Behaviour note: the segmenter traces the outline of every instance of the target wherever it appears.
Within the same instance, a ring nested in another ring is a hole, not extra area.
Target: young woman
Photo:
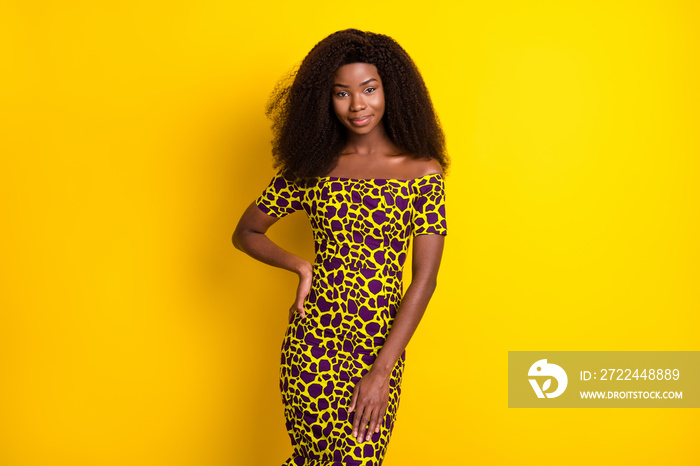
[[[448,164],[444,137],[422,77],[406,52],[389,36],[351,29],[333,33],[310,50],[289,85],[283,81],[274,91],[266,112],[273,122],[275,167],[281,167],[261,194],[243,214],[233,235],[233,245],[259,261],[297,273],[299,282],[282,347],[280,382],[287,429],[295,451],[284,465],[328,466],[347,465],[381,465],[397,415],[406,347],[420,321],[435,289],[447,229],[445,213],[444,174]],[[305,210],[313,230],[316,256],[313,264],[279,247],[264,234],[280,218],[299,210]],[[402,273],[411,239],[413,243],[412,282],[404,295]]]

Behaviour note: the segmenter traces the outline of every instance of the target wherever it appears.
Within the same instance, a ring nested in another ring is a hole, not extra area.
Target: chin
[[[349,133],[355,134],[358,135],[363,135],[371,133],[376,127],[377,126],[373,126],[371,127],[346,127]]]

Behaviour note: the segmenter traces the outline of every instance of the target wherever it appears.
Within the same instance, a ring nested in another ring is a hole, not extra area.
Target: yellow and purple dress
[[[296,313],[283,338],[280,372],[280,385],[287,429],[295,452],[283,465],[310,466],[381,466],[396,418],[406,351],[396,363],[390,378],[390,398],[387,412],[379,433],[372,432],[362,444],[351,434],[354,414],[347,411],[355,384],[369,371],[389,332],[403,296],[403,268],[411,238],[423,234],[447,234],[444,183],[442,174],[431,174],[413,179],[357,179],[328,176],[315,178],[310,184],[295,183],[278,172],[254,203],[266,214],[280,218],[299,210],[305,211],[311,223],[315,245],[315,258],[311,290],[305,301],[306,317]]]

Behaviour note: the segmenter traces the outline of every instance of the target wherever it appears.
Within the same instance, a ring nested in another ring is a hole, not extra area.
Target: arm
[[[303,318],[306,314],[303,306],[304,300],[310,290],[312,274],[312,265],[306,260],[287,251],[276,244],[265,234],[270,227],[280,219],[266,214],[252,202],[240,218],[232,237],[233,246],[252,257],[264,263],[294,272],[299,276],[299,285],[295,302],[290,310],[290,321],[295,309],[299,309]]]
[[[437,277],[444,246],[444,236],[436,234],[425,234],[414,237],[413,252],[412,282],[405,293],[390,331],[384,344],[370,370],[355,387],[349,411],[357,408],[354,420],[353,433],[361,443],[365,436],[378,431],[387,409],[389,396],[389,382],[392,370],[414,333],[425,311],[437,284]],[[368,423],[370,428],[365,430]]]
[[[410,340],[420,321],[437,286],[437,278],[443,250],[445,237],[441,235],[432,234],[430,235],[419,235],[414,238],[412,281],[404,296],[389,334],[377,358],[373,364],[372,370],[379,373],[388,380],[395,365]]]

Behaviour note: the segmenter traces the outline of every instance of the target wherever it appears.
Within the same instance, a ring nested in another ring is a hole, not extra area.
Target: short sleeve
[[[440,174],[432,174],[416,179],[413,188],[413,194],[412,235],[432,234],[447,235],[447,226],[445,208],[445,189],[443,176]]]
[[[302,210],[301,197],[301,191],[297,185],[292,181],[284,177],[282,173],[278,172],[272,179],[269,184],[255,201],[258,208],[268,215],[278,218],[284,217],[298,210]]]

